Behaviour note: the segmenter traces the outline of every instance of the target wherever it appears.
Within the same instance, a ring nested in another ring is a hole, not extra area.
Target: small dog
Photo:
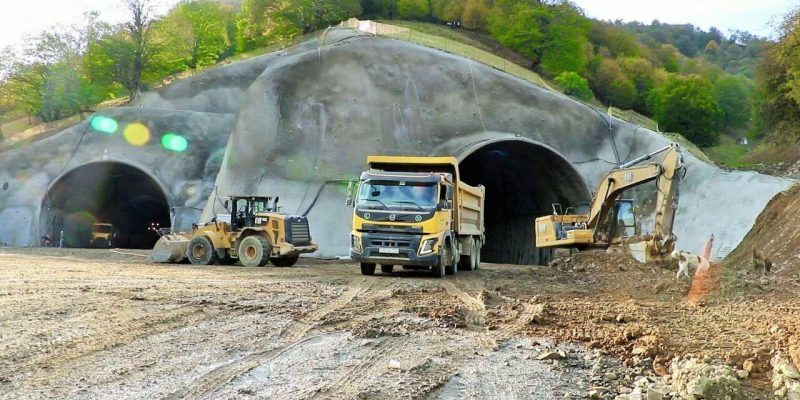
[[[756,273],[762,272],[765,277],[771,270],[773,264],[766,256],[763,252],[759,251],[754,247],[752,249],[752,264]]]
[[[700,256],[693,254],[689,252],[679,251],[672,251],[671,258],[678,261],[678,270],[676,275],[676,279],[680,279],[681,275],[685,276],[687,278],[691,278],[689,272],[690,268],[694,268],[696,270],[705,260]]]

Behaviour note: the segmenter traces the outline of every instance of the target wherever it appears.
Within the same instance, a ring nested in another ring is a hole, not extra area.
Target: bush
[[[581,100],[590,100],[593,98],[593,94],[589,88],[588,81],[577,73],[569,71],[571,72],[563,72],[554,79],[564,89],[564,93],[570,96],[573,96]]]

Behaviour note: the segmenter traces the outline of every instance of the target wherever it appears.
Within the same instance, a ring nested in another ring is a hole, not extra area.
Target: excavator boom
[[[587,214],[557,214],[537,218],[535,223],[537,247],[604,247],[619,241],[616,237],[618,214],[620,207],[620,196],[626,190],[655,180],[658,193],[655,212],[655,225],[652,235],[630,238],[629,241],[645,241],[645,260],[654,260],[663,257],[671,252],[675,241],[672,229],[678,202],[678,185],[685,169],[679,146],[675,143],[620,165],[609,172],[600,182]],[[661,153],[665,153],[661,163],[639,164]],[[554,207],[554,211],[561,207]]]

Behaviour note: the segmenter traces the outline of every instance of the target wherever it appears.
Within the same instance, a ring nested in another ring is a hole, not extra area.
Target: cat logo
[[[394,214],[390,214],[389,216],[389,220],[391,221],[395,221],[396,219],[396,215]]]
[[[633,180],[633,172],[626,172],[624,176],[624,180],[627,182],[632,182]]]

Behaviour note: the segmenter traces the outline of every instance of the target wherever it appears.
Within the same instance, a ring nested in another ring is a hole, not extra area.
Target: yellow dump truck
[[[92,227],[91,238],[90,243],[90,247],[97,248],[110,248],[114,246],[114,228],[112,224],[108,223],[94,223]]]
[[[484,242],[484,206],[485,190],[483,186],[472,187],[460,180],[457,160],[452,157],[425,157],[371,156],[367,160],[370,169],[362,173],[358,182],[353,182],[348,190],[347,204],[354,206],[350,258],[360,263],[362,275],[372,275],[379,264],[383,273],[391,273],[396,265],[407,269],[430,269],[434,276],[442,277],[446,274],[455,274],[458,269],[475,270],[480,262],[480,250]]]

